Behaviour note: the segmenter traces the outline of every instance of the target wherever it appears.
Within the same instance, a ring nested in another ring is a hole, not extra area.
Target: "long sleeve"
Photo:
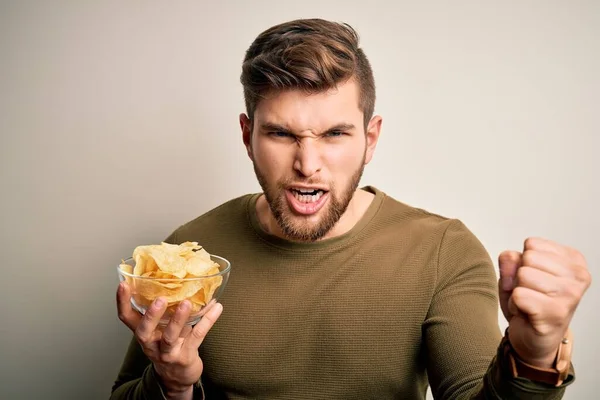
[[[492,261],[484,247],[479,241],[460,221],[451,220],[441,242],[438,254],[438,266],[436,288],[423,329],[426,346],[428,375],[434,399],[531,399],[534,393],[537,399],[561,399],[564,392],[564,387],[571,383],[571,379],[558,388],[536,383],[523,379],[515,379],[505,374],[500,362],[499,347],[502,336],[498,323],[499,305],[497,279]]]
[[[143,352],[138,342],[132,337],[118,376],[112,388],[110,400],[165,400],[150,361]]]

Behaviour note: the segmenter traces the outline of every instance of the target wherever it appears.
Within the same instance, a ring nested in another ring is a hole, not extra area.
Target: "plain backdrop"
[[[159,242],[178,226],[232,197],[260,190],[242,144],[237,115],[244,110],[239,76],[244,52],[258,33],[274,24],[301,17],[318,17],[348,22],[357,29],[374,70],[378,97],[375,111],[383,117],[383,130],[376,154],[361,183],[373,185],[404,202],[464,221],[485,245],[494,260],[502,249],[520,249],[527,236],[543,236],[581,249],[597,282],[599,275],[600,138],[600,1],[294,1],[3,1],[0,7],[0,270],[0,399],[107,399],[130,335],[115,315],[116,264],[137,245]],[[573,356],[578,381],[568,389],[565,399],[596,399],[600,292],[596,281],[585,296],[571,325],[576,336]]]

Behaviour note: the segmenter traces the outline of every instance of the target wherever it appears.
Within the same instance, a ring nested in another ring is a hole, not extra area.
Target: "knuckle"
[[[205,329],[193,329],[192,331],[192,335],[197,339],[202,339],[206,336],[207,332]]]
[[[586,269],[588,268],[578,268],[575,274],[576,279],[580,282],[585,283],[586,287],[590,285],[592,280],[592,278],[591,273]]]
[[[216,323],[217,319],[212,315],[208,314],[203,317],[204,318],[208,321],[208,323],[206,329],[207,331]]]
[[[148,324],[150,325],[155,321],[159,319],[161,314],[155,310],[151,307],[144,313],[142,320],[144,324]]]
[[[182,326],[186,320],[188,316],[182,315],[182,313],[178,311],[172,316],[170,321],[169,323],[175,326]]]
[[[585,274],[586,272],[586,279],[585,277],[586,287],[589,287],[591,284],[593,279],[591,274],[586,268]]]
[[[523,266],[516,271],[516,279],[518,283],[518,284],[522,284],[528,281],[528,279],[532,273],[532,269],[530,268],[531,267]]]
[[[525,239],[524,244],[524,249],[526,250],[530,250],[535,248],[537,244],[538,240],[537,238],[533,237],[529,237]]]
[[[528,249],[523,252],[522,259],[523,265],[526,266],[532,265],[535,261],[535,253],[532,249]]]
[[[563,293],[570,299],[578,298],[580,295],[580,290],[578,286],[579,285],[567,284],[563,284]]]
[[[512,297],[512,301],[517,305],[523,301],[524,293],[524,291],[522,287],[517,287],[513,289],[511,297]]]
[[[135,329],[134,334],[136,338],[142,345],[145,345],[149,342],[148,337],[143,331],[140,327],[139,327]]]
[[[127,323],[129,319],[128,319],[127,315],[124,311],[120,311],[119,310],[118,315],[119,320],[125,323]]]
[[[148,307],[144,314],[144,318],[146,319],[150,319],[155,318],[153,317],[159,313],[154,309],[156,308],[151,306],[149,307]]]
[[[174,338],[173,336],[169,334],[165,334],[162,338],[163,343],[170,347],[174,346],[177,342],[178,338]]]

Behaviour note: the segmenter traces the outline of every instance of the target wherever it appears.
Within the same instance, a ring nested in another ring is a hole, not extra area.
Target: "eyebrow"
[[[263,131],[275,131],[289,133],[293,133],[291,129],[285,125],[281,125],[276,123],[267,122],[260,124],[260,129]],[[356,129],[354,124],[348,123],[339,123],[329,128],[323,133],[327,133],[341,131],[348,131]]]

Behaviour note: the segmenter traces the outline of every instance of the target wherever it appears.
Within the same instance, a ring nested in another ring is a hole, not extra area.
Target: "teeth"
[[[321,190],[317,190],[317,193],[313,195],[305,194],[300,194],[303,193],[310,193],[314,192],[313,190],[309,191],[306,191],[294,190],[293,193],[296,199],[301,202],[305,203],[309,203],[318,201],[323,194],[324,192]]]

